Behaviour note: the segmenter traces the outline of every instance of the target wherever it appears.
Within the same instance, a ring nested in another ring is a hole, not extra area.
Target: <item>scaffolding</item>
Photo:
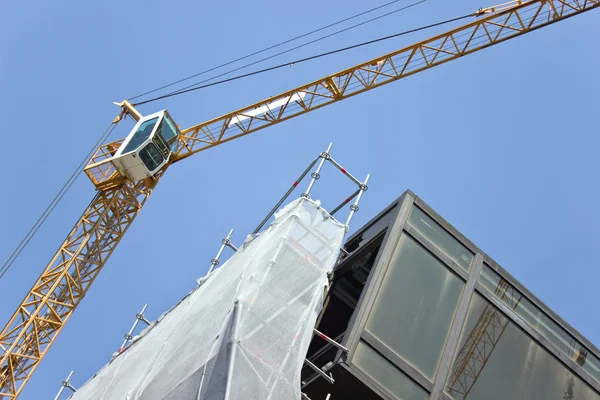
[[[71,385],[70,380],[74,372],[75,371],[71,371],[68,376],[61,384],[61,386],[57,394],[54,399],[55,400],[59,400],[61,396],[65,389],[68,389],[74,393],[77,391],[76,388]]]
[[[198,281],[199,285],[175,306],[136,337],[131,336],[139,321],[148,322],[143,316],[144,306],[126,337],[121,349],[109,363],[72,395],[73,400],[94,398],[169,399],[238,400],[264,400],[308,398],[301,391],[300,370],[307,364],[331,384],[334,378],[306,359],[305,355],[314,334],[343,351],[347,351],[343,346],[314,328],[330,283],[332,270],[339,258],[341,244],[367,185],[368,177],[360,182],[329,155],[331,145],[315,159],[239,248],[231,243],[232,229],[223,240],[216,257],[212,259],[208,273]],[[311,193],[326,161],[330,163],[357,185],[357,190],[329,213],[317,202],[311,199]],[[293,191],[316,165],[306,190],[300,197],[281,208]],[[353,200],[344,224],[331,216]],[[221,265],[219,260],[226,246],[234,250],[234,255]]]

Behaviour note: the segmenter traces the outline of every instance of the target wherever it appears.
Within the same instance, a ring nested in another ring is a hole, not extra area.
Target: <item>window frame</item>
[[[146,143],[143,147],[139,149],[138,153],[140,160],[146,168],[150,173],[153,173],[159,169],[164,163],[166,159],[165,158],[156,144],[152,141],[151,141],[147,143]],[[151,147],[155,149],[156,153],[161,159],[161,161],[153,168],[155,169],[150,169],[148,165],[144,159],[141,154],[144,151],[148,152],[150,155],[150,151],[146,150]]]
[[[408,371],[410,376],[415,380],[421,382],[421,377],[427,382],[425,387],[430,387],[430,393],[433,388],[433,384],[442,364],[442,359],[449,339],[452,332],[452,328],[458,312],[460,303],[466,289],[467,279],[466,274],[462,268],[455,264],[456,269],[451,268],[445,261],[432,252],[432,248],[439,249],[429,242],[430,248],[418,238],[411,235],[406,229],[409,225],[407,224],[395,245],[395,254],[399,247],[400,241],[403,235],[415,241],[417,245],[421,246],[423,250],[434,258],[451,274],[460,280],[463,284],[461,292],[458,298],[455,310],[448,328],[448,333],[441,348],[441,352],[440,357],[435,369],[431,380],[411,364],[395,351],[367,330],[367,325],[369,318],[373,313],[377,298],[376,296],[371,304],[362,329],[361,339],[369,344],[380,352],[385,352],[387,358],[393,360],[393,364],[402,369],[406,368],[405,373]],[[389,272],[392,267],[392,258],[386,268],[384,278],[377,289],[379,295],[384,281]],[[453,262],[450,258],[446,256],[447,260]],[[386,354],[394,355],[389,358]],[[459,274],[460,270],[464,274]]]
[[[543,350],[547,352],[549,356],[555,358],[558,362],[562,366],[589,386],[591,390],[596,392],[600,397],[600,391],[597,385],[594,385],[595,380],[585,371],[581,367],[559,350],[548,340],[536,331],[528,324],[523,322],[519,316],[507,305],[491,293],[481,283],[477,282],[468,303],[467,310],[476,294],[497,309],[526,336]],[[454,349],[449,366],[451,370],[455,355],[458,349],[458,341]],[[446,380],[442,387],[442,392],[444,399],[453,400],[445,391]],[[466,319],[466,314],[463,320],[463,325],[459,331],[459,338],[462,331]],[[580,372],[586,372],[582,375]]]
[[[475,292],[488,301],[497,308],[511,320],[511,321],[521,329],[535,342],[556,358],[567,368],[586,383],[591,386],[594,390],[600,394],[600,383],[572,359],[565,354],[560,350],[548,339],[528,324],[509,307],[492,293],[478,281],[475,287]],[[531,301],[534,305],[539,306],[534,301],[523,293],[520,293],[526,298]],[[572,335],[572,332],[566,331],[568,334]],[[510,285],[514,283],[507,280]],[[591,349],[590,351],[595,354]]]
[[[415,380],[410,373],[407,373],[407,370],[401,368],[397,368],[396,362],[404,362],[404,360],[400,359],[396,354],[392,352],[385,346],[375,346],[365,340],[360,340],[359,343],[361,343],[376,353],[388,362],[392,367],[396,367],[396,369],[410,381],[427,393],[431,396],[431,392],[433,388],[433,384],[426,379]],[[369,380],[387,394],[392,400],[397,398],[384,387],[379,384],[376,380],[372,378],[358,366],[352,362],[352,367],[360,371],[364,375],[369,378]],[[409,364],[405,364],[407,368],[413,368]]]
[[[412,208],[405,228],[413,237],[418,236],[421,242],[426,242],[432,246],[430,247],[439,250],[435,254],[439,254],[438,258],[443,257],[447,264],[458,267],[467,274],[468,274],[473,263],[476,253],[466,246],[458,239],[448,231],[434,219],[430,216],[420,207],[417,206]],[[435,224],[451,238],[455,240],[458,244],[463,246],[471,255],[471,258],[466,268],[461,266],[449,255],[442,248],[438,246],[432,241],[415,226],[411,222],[411,217],[415,211],[415,210],[424,214],[425,216],[430,218],[434,224]]]
[[[153,136],[162,120],[162,115],[157,115],[153,114],[146,117],[144,121],[136,125],[134,134],[129,137],[126,143],[121,144],[122,149],[120,154],[125,155],[133,153],[138,153],[144,146],[147,142],[152,140]],[[129,147],[133,141],[136,135],[140,130],[143,124],[155,121],[149,134],[144,140],[135,147],[130,150]]]
[[[487,254],[481,250],[421,199],[413,193],[408,191],[415,199],[414,203],[424,212],[444,229],[476,255],[480,253],[483,258],[483,262],[510,284],[549,318],[568,334],[578,341],[600,360],[600,350],[573,327],[564,320],[542,301],[526,288],[513,276],[503,268]],[[583,379],[588,378],[595,382],[595,389],[600,392],[600,383],[597,381],[577,364],[575,363],[582,373],[576,373]],[[523,324],[520,318],[513,312],[509,317],[522,328]],[[558,350],[552,343],[552,347],[543,346],[548,350],[553,353]],[[482,285],[478,283],[475,287],[481,295]],[[486,297],[488,293],[487,289],[484,289]],[[480,272],[476,272],[478,278]],[[469,276],[474,272],[471,270]]]
[[[557,347],[526,323],[477,281],[485,263],[516,289],[543,313],[598,358],[600,353],[598,349],[536,297],[485,253],[476,246],[411,191],[406,191],[394,202],[348,239],[347,243],[373,224],[394,206],[396,215],[387,228],[381,248],[347,329],[343,344],[349,349],[347,368],[363,380],[364,373],[357,374],[358,367],[351,363],[359,340],[365,341],[370,347],[374,348],[407,376],[431,393],[429,399],[442,400],[451,400],[443,391],[448,377],[472,296],[477,293],[497,307],[514,323],[535,341],[598,393],[600,393],[600,383],[573,360],[560,351]],[[388,349],[395,357],[388,353],[383,343],[381,348],[365,329],[366,322],[370,314],[377,295],[391,262],[392,257],[402,234],[408,234],[458,276],[467,282],[459,300],[434,378],[433,383],[403,359],[398,360],[392,350]],[[417,207],[475,255],[467,272],[407,222],[413,207]],[[371,380],[369,386],[375,386],[381,394],[387,392]]]

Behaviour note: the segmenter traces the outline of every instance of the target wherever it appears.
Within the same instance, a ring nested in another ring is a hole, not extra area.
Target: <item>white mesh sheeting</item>
[[[322,305],[324,290],[328,283],[327,274],[334,266],[344,234],[344,226],[335,220],[314,201],[299,199],[291,203],[277,214],[274,222],[260,234],[248,238],[233,257],[179,303],[138,337],[131,346],[104,367],[72,396],[72,400],[131,400],[135,399],[152,400],[271,400],[300,399],[300,372],[312,335],[312,330]]]

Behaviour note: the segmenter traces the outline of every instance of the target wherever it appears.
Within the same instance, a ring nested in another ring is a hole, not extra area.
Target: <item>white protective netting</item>
[[[248,238],[235,254],[220,268],[216,270],[198,287],[149,327],[123,352],[114,358],[72,396],[71,400],[199,400],[275,400],[300,399],[300,371],[310,342],[315,321],[322,307],[323,295],[328,283],[327,274],[333,269],[345,231],[345,226],[335,220],[315,202],[298,198],[275,215],[275,221],[259,234]]]

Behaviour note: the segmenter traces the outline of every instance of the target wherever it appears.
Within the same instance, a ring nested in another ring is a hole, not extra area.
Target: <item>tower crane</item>
[[[122,238],[169,167],[197,153],[331,104],[479,51],[497,44],[599,7],[600,0],[518,0],[479,10],[472,14],[474,21],[462,26],[259,102],[183,130],[179,128],[167,110],[144,116],[128,101],[120,102],[121,112],[113,122],[113,127],[128,114],[137,122],[127,138],[100,146],[83,170],[96,187],[96,194],[52,259],[0,333],[0,400],[17,398]]]

